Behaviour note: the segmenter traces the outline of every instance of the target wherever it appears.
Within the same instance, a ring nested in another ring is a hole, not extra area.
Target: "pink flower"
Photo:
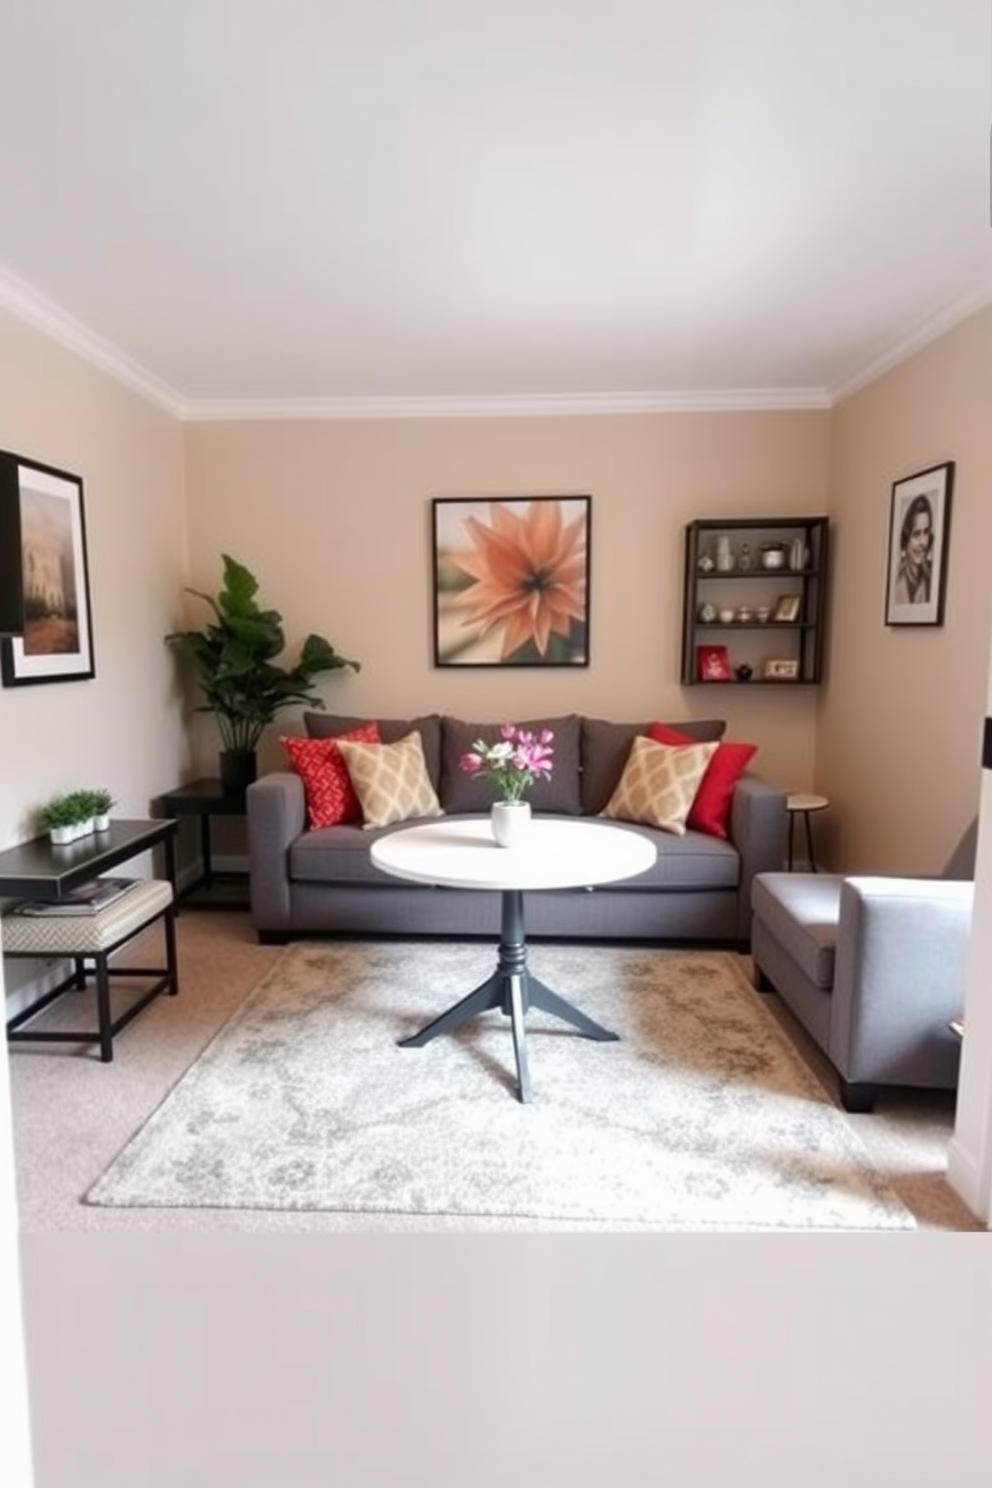
[[[519,801],[528,787],[539,777],[551,777],[553,752],[551,746],[554,732],[544,729],[537,738],[532,732],[508,723],[499,726],[500,741],[490,744],[481,739],[475,741],[472,751],[461,756],[458,764],[463,771],[493,780],[502,799],[509,801]]]

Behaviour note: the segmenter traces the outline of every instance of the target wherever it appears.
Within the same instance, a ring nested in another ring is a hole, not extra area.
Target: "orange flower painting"
[[[563,666],[588,665],[588,614],[590,497],[507,498],[486,501],[440,498],[434,501],[435,656],[436,665]]]

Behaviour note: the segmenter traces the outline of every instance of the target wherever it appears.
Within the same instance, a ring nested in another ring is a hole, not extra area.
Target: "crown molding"
[[[967,293],[961,296],[924,321],[905,337],[890,346],[869,363],[829,390],[830,404],[834,406],[876,380],[909,358],[958,324],[992,303],[992,279],[985,278]]]
[[[168,414],[184,422],[273,421],[511,417],[574,417],[691,412],[731,412],[827,410],[886,373],[965,319],[992,303],[992,279],[987,279],[919,325],[915,330],[833,387],[819,387],[472,396],[410,396],[277,399],[190,399],[157,377],[8,270],[0,267],[0,306],[30,324]]]
[[[56,342],[106,373],[173,417],[183,418],[186,405],[178,392],[157,378],[17,276],[0,267],[0,306],[52,338]]]
[[[676,412],[821,409],[830,407],[826,390],[816,388],[658,392],[425,397],[355,398],[279,400],[198,400],[187,404],[183,415],[188,421],[345,420],[374,419],[625,415]]]

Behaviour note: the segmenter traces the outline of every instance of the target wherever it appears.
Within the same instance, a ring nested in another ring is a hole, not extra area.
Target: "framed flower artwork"
[[[589,495],[485,498],[435,498],[432,503],[433,547],[434,662],[436,666],[515,666],[589,666],[590,499]]]

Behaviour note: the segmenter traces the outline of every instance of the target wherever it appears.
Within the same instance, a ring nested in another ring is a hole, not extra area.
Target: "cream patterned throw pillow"
[[[683,747],[668,746],[655,742],[644,736],[636,736],[633,742],[623,774],[609,802],[601,813],[603,817],[654,826],[680,836],[685,834],[687,817],[710,759],[718,747],[717,742],[695,744]]]
[[[435,817],[443,814],[427,772],[420,734],[414,731],[392,744],[371,744],[352,742],[339,737],[336,741],[362,808],[364,828],[371,829],[417,817]]]

